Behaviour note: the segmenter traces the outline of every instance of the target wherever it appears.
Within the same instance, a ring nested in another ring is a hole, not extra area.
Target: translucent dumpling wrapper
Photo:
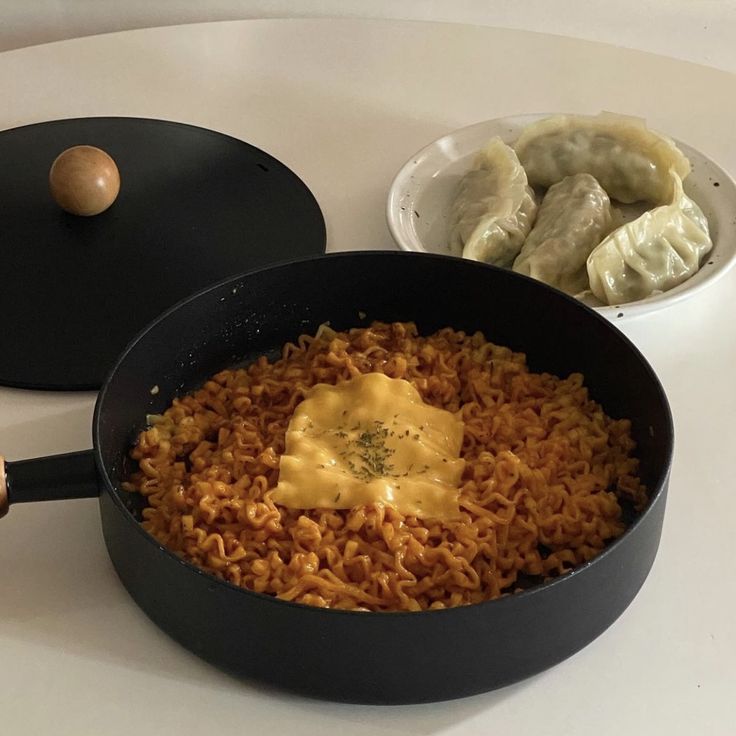
[[[638,118],[610,113],[602,113],[596,116],[558,115],[543,119],[526,127],[516,142],[514,148],[532,186],[549,187],[566,177],[581,173],[588,173],[594,176],[611,198],[623,203],[645,201],[655,205],[667,204],[672,201],[673,181],[669,173],[672,169],[681,179],[685,179],[691,171],[690,162],[670,138],[649,129],[644,121]]]
[[[593,250],[587,261],[587,271],[592,292],[601,301],[610,306],[640,300],[657,293],[669,290],[697,273],[704,257],[713,246],[706,217],[698,205],[685,194],[680,176],[673,170],[670,174],[674,191],[671,203],[646,212],[635,220],[616,229]]]
[[[610,198],[594,177],[588,174],[577,174],[566,178],[549,188],[540,206],[534,226],[513,265],[513,270],[532,277],[574,295],[588,289],[587,259],[591,252],[614,227]]]
[[[511,266],[532,226],[537,208],[533,190],[528,186],[527,176],[514,151],[496,136],[479,153],[472,168],[462,179],[450,212],[450,250],[455,255],[504,267]]]

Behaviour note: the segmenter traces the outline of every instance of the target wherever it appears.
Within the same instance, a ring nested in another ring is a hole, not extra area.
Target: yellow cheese
[[[464,465],[459,456],[463,435],[463,423],[449,412],[425,404],[416,389],[404,379],[393,379],[378,373],[368,373],[337,385],[317,384],[296,408],[287,430],[285,454],[280,459],[279,483],[272,497],[276,503],[295,509],[324,508],[347,509],[355,506],[382,503],[393,506],[406,515],[447,519],[458,515],[458,489]]]

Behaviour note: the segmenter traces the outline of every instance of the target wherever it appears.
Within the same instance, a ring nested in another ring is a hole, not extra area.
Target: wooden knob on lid
[[[118,196],[120,185],[120,177],[115,161],[104,151],[93,146],[81,145],[66,149],[56,158],[51,167],[49,175],[49,183],[52,196],[60,207],[71,214],[83,216],[97,215],[110,207]]]

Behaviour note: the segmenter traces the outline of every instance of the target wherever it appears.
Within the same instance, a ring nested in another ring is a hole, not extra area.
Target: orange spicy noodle
[[[177,399],[139,435],[131,454],[139,466],[125,487],[147,497],[142,524],[161,544],[216,576],[247,589],[314,606],[377,611],[435,609],[476,603],[516,591],[525,582],[555,577],[594,557],[625,530],[622,504],[641,509],[647,501],[646,490],[639,480],[629,420],[611,420],[589,396],[580,373],[564,378],[528,372],[524,355],[487,342],[481,333],[471,335],[448,328],[422,338],[412,323],[377,324],[337,333],[327,329],[284,345],[280,359],[272,363],[263,356],[246,368],[220,371],[195,392]],[[313,384],[340,382],[370,371],[411,382],[427,404],[456,413],[465,422],[461,456],[465,461],[459,496],[461,515],[450,522],[403,515],[389,505],[375,504],[348,509],[292,510],[275,504],[271,498],[277,483],[287,428],[294,409]]]

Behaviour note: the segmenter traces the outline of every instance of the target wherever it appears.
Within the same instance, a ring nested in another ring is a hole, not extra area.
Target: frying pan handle
[[[6,514],[10,504],[39,501],[94,497],[100,495],[93,452],[89,450],[59,455],[12,462],[5,461],[0,455],[0,518]]]

